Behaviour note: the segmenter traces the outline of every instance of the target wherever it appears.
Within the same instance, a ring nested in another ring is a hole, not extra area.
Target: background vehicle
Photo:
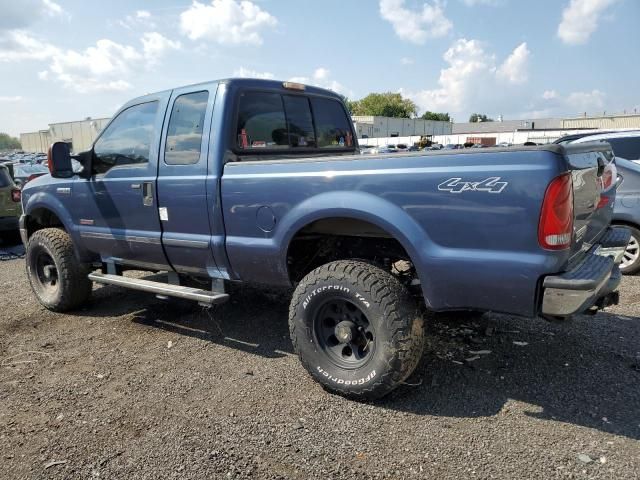
[[[14,233],[18,233],[18,220],[22,211],[20,201],[21,197],[19,188],[14,184],[9,167],[5,165],[0,165],[0,235],[10,232]]]
[[[49,174],[49,169],[43,165],[35,164],[14,164],[14,180],[16,185],[20,187],[24,186],[28,182],[43,175]]]
[[[29,281],[38,300],[50,310],[63,311],[78,307],[90,296],[92,282],[121,286],[210,305],[227,301],[227,282],[247,282],[294,288],[289,313],[289,326],[294,347],[307,371],[329,390],[356,398],[382,397],[406,379],[421,358],[425,337],[417,300],[431,311],[476,310],[558,318],[616,303],[620,275],[617,265],[630,236],[626,229],[609,229],[615,191],[611,150],[607,144],[431,152],[423,154],[359,155],[356,136],[342,99],[333,92],[295,83],[252,79],[233,79],[183,87],[140,97],[127,103],[104,129],[90,150],[76,156],[84,171],[75,174],[66,142],[53,144],[51,151],[52,174],[29,182],[22,191],[24,214],[20,220]],[[167,273],[163,279],[123,277],[126,268]]]
[[[607,142],[611,147],[616,157],[616,163],[619,180],[618,192],[615,203],[612,224],[626,226],[631,230],[631,238],[620,266],[622,273],[627,274],[636,274],[640,269],[640,164],[640,131],[636,130],[629,131],[614,131],[604,132],[598,131],[572,135],[561,138],[556,143],[565,145],[583,143],[589,141]]]

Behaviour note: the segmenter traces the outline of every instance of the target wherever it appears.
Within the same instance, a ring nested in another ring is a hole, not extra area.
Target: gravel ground
[[[66,315],[47,312],[34,300],[25,277],[23,259],[0,261],[0,461],[2,478],[437,478],[598,478],[627,479],[640,478],[640,277],[623,279],[621,305],[592,317],[582,317],[560,324],[488,314],[475,321],[453,316],[428,321],[428,349],[415,374],[389,397],[372,404],[357,403],[329,394],[311,380],[292,353],[287,326],[288,301],[284,293],[266,293],[249,287],[232,291],[232,301],[209,313],[191,304],[162,302],[151,295],[110,287],[96,288],[92,301],[81,311]]]

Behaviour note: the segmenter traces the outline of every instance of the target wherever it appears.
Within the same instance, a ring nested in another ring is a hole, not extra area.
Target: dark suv
[[[6,232],[18,232],[18,223],[19,217],[22,211],[20,202],[21,192],[14,183],[9,166],[0,164],[0,235]]]

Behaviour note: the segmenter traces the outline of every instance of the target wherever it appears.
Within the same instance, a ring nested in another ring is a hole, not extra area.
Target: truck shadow
[[[456,417],[485,417],[506,418],[518,411],[541,421],[562,422],[591,428],[640,440],[640,358],[637,351],[640,338],[640,318],[601,313],[594,317],[581,316],[568,323],[552,324],[540,319],[520,319],[499,315],[486,315],[475,322],[436,320],[428,326],[429,345],[421,364],[406,384],[378,403],[381,407],[424,415]]]
[[[94,291],[94,302],[79,314],[86,316],[119,316],[135,311],[133,318],[135,323],[210,342],[267,358],[278,358],[293,354],[287,323],[290,292],[271,289],[267,290],[249,286],[232,286],[229,302],[207,309],[190,302],[173,299],[169,301],[161,301],[151,295],[110,286],[104,286]],[[122,300],[114,304],[111,300],[115,297]],[[133,309],[131,303],[136,303],[137,308]]]
[[[499,419],[521,412],[540,421],[562,422],[640,439],[640,359],[638,352],[640,341],[640,318],[602,313],[595,316],[581,316],[568,323],[550,323],[540,319],[519,319],[504,315],[488,314],[472,321],[463,315],[429,318],[427,322],[427,347],[420,366],[406,382],[389,396],[375,403],[376,407],[417,414],[457,418],[492,417]],[[293,354],[287,326],[289,291],[266,291],[250,287],[235,287],[228,303],[207,311],[188,302],[162,302],[149,295],[107,286],[95,291],[96,301],[80,314],[84,316],[119,316],[133,311],[132,304],[138,308],[132,320],[139,324],[188,336],[268,358],[276,358]]]

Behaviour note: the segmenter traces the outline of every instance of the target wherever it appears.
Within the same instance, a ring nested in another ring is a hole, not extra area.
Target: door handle
[[[143,205],[146,206],[153,206],[153,183],[151,182],[143,182],[142,185]]]

